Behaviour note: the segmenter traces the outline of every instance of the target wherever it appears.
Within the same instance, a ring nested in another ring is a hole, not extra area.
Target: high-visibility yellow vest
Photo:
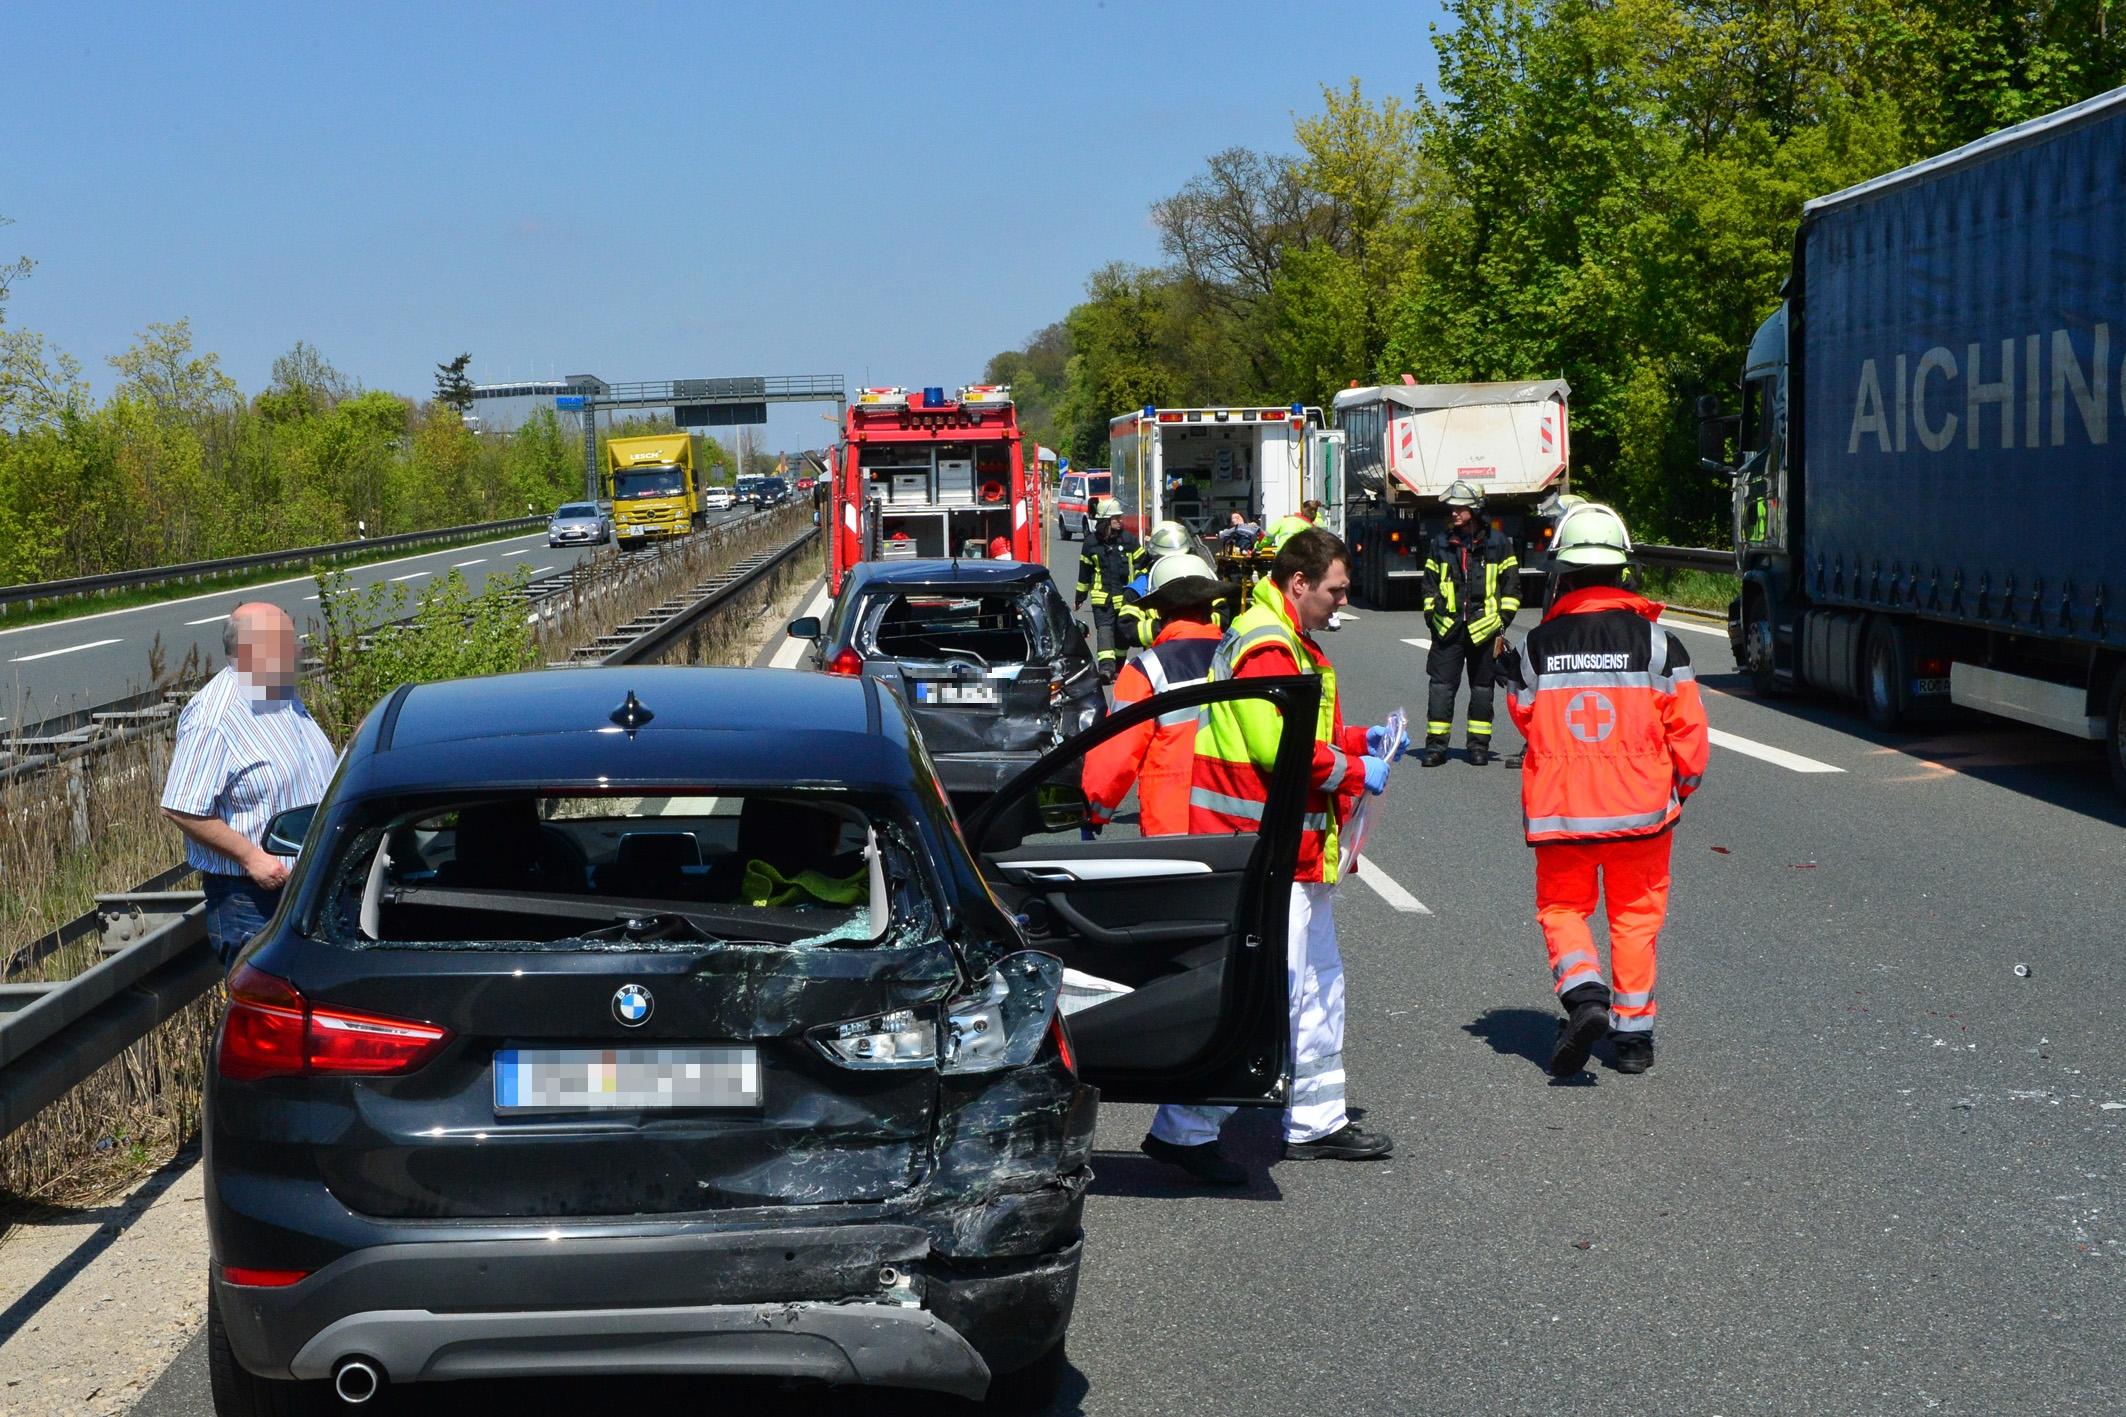
[[[1259,831],[1282,736],[1282,712],[1273,704],[1259,698],[1213,702],[1199,711],[1190,799],[1190,831],[1201,835]],[[1349,773],[1363,770],[1335,743],[1336,679],[1333,665],[1315,661],[1287,614],[1283,591],[1267,577],[1256,584],[1252,605],[1237,618],[1211,663],[1210,681],[1231,680],[1248,657],[1273,644],[1283,644],[1304,673],[1316,674],[1323,682],[1314,735],[1317,744],[1326,745],[1339,764],[1323,787],[1310,790],[1299,852],[1298,879],[1312,879],[1311,866],[1318,861],[1321,881],[1333,884],[1339,873],[1338,825],[1332,794]]]

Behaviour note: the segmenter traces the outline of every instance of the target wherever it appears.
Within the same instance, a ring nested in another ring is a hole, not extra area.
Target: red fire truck
[[[882,558],[989,557],[994,546],[1020,561],[1042,564],[1045,556],[1036,478],[1026,469],[1015,408],[1008,385],[970,385],[948,399],[943,389],[861,388],[847,411],[843,440],[833,452],[831,592],[838,594],[847,571],[861,561]]]

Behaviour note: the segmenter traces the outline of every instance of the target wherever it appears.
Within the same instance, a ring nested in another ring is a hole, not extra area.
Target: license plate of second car
[[[962,705],[995,705],[998,701],[998,691],[994,683],[918,682],[917,687],[917,702],[922,703]]]
[[[510,1049],[497,1051],[494,1061],[495,1110],[498,1114],[695,1109],[751,1109],[762,1105],[762,1077],[756,1048],[748,1046],[689,1048],[577,1049]]]

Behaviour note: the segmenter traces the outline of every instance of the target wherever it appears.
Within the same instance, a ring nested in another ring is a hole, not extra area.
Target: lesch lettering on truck
[[[2067,443],[2070,424],[2067,407],[2070,396],[2089,444],[2102,447],[2109,441],[2110,341],[2108,324],[2099,322],[2091,328],[2091,359],[2086,367],[2076,351],[2076,332],[2066,328],[1999,341],[1993,379],[1984,378],[1991,341],[1968,343],[1961,366],[1954,351],[1936,344],[1914,359],[1899,353],[1891,364],[1891,393],[1887,407],[1878,359],[1864,359],[1859,372],[1846,453],[1861,453],[1863,438],[1872,436],[1880,453],[1905,453],[1913,439],[1926,452],[1940,452],[1952,446],[1961,425],[1969,450],[1981,447],[1981,413],[1995,407],[2000,449],[2060,447]],[[1964,383],[1963,413],[1954,412],[1954,394],[1947,386],[1959,378],[1960,367]],[[2017,438],[2017,364],[2021,364],[2021,438]],[[2126,401],[2126,378],[2120,379],[2120,396]]]

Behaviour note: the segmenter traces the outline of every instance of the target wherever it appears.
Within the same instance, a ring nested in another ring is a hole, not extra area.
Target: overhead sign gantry
[[[682,428],[732,427],[765,423],[769,403],[834,402],[837,426],[847,405],[842,376],[752,376],[651,381],[613,384],[591,375],[571,375],[562,379],[476,385],[471,392],[475,399],[552,397],[557,410],[581,414],[585,457],[586,498],[597,500],[600,486],[596,414],[602,410],[671,408],[675,422]]]

